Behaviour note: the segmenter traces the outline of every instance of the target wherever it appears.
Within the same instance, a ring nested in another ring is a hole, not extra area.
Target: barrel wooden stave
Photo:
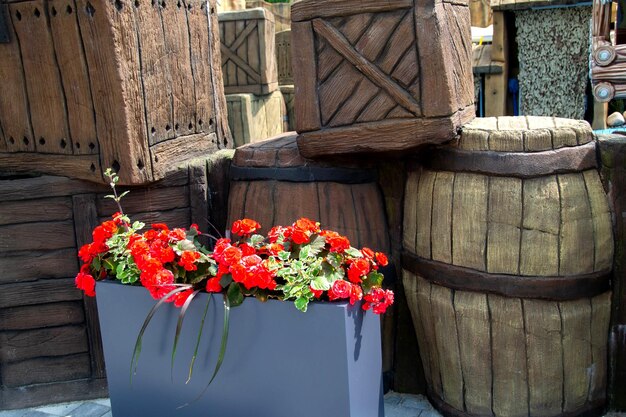
[[[601,388],[606,381],[606,335],[608,330],[611,293],[607,292],[591,298],[558,302],[553,301],[526,299],[450,289],[434,284],[408,270],[402,270],[405,290],[417,333],[431,395],[455,408],[460,415],[533,416],[577,415],[601,405],[606,393]],[[436,378],[441,378],[441,386],[436,383]]]

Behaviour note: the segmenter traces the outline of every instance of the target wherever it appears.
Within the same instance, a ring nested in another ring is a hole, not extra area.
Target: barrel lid
[[[457,143],[457,147],[462,150],[508,152],[537,152],[553,150],[565,147],[573,147],[586,144],[593,141],[593,133],[589,123],[583,120],[577,120],[553,117],[529,116],[504,116],[498,117],[477,118],[462,127],[462,131]]]

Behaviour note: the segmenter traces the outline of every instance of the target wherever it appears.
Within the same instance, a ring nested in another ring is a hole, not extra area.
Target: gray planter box
[[[273,300],[264,303],[248,298],[241,306],[231,309],[230,332],[225,359],[219,373],[204,395],[197,401],[182,409],[178,407],[195,399],[206,385],[212,374],[218,356],[223,316],[222,295],[212,297],[192,380],[186,384],[188,370],[208,294],[199,294],[189,308],[180,338],[172,380],[170,363],[178,311],[171,305],[164,306],[154,317],[145,334],[137,372],[130,386],[130,366],[134,344],[144,319],[155,302],[144,288],[124,286],[113,282],[98,282],[97,297],[113,417],[383,417],[381,365],[380,324],[378,316],[346,303],[317,303],[310,305],[308,313],[300,313],[292,304]]]

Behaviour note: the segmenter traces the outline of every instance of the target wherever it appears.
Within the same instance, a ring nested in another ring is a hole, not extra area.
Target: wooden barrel
[[[229,197],[228,223],[243,217],[255,219],[262,225],[264,233],[274,225],[289,225],[302,216],[319,221],[323,227],[346,235],[354,247],[366,246],[375,250],[389,252],[389,239],[383,199],[377,183],[377,175],[375,169],[365,169],[347,165],[336,165],[305,159],[298,152],[295,132],[289,132],[270,139],[243,146],[236,150],[231,168],[231,185]]]
[[[416,331],[431,400],[445,416],[558,416],[600,415],[606,399],[607,345],[610,304],[609,278],[613,254],[612,226],[608,203],[596,167],[595,143],[588,123],[564,119],[536,117],[479,118],[464,127],[456,146],[434,149],[407,177],[403,245],[403,280]]]

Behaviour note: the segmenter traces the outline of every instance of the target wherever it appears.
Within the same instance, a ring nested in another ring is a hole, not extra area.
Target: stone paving
[[[108,398],[102,399],[51,405],[19,410],[0,411],[0,417],[112,417],[110,406],[110,402]],[[385,417],[442,417],[431,405],[423,395],[401,394],[393,392],[389,392],[385,396],[384,400],[385,404]],[[626,413],[617,413],[613,412],[608,414],[604,417],[626,417]],[[131,416],[115,416],[118,417],[133,417]]]

